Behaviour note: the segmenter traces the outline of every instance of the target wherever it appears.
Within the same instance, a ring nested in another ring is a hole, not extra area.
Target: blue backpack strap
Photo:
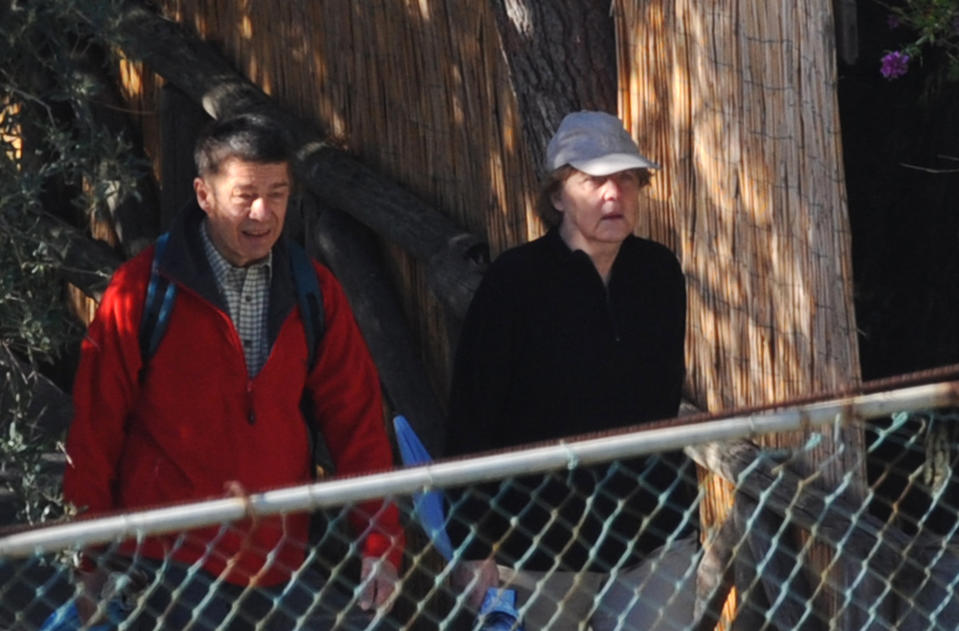
[[[176,286],[168,279],[159,274],[159,263],[169,238],[169,233],[164,233],[157,237],[151,269],[151,274],[144,306],[144,310],[140,325],[139,338],[142,362],[145,367],[156,352],[166,330],[175,300]]]
[[[304,249],[298,243],[288,242],[289,259],[307,342],[308,360],[308,370],[312,370],[316,362],[319,343],[323,336],[325,324],[325,315],[322,295],[313,264]]]
[[[139,338],[142,359],[144,368],[155,354],[166,331],[175,300],[176,285],[159,273],[159,263],[169,239],[169,233],[163,233],[157,238],[151,269],[151,273],[140,327]],[[317,358],[317,349],[324,332],[325,318],[322,295],[313,265],[304,249],[291,241],[288,249],[292,274],[302,317],[307,342],[308,368],[313,369]]]
[[[316,273],[311,260],[300,244],[288,242],[289,259],[307,344],[307,371],[313,370],[317,360],[319,344],[324,334],[325,324],[325,314],[322,295]],[[335,467],[324,437],[316,422],[312,407],[312,400],[309,390],[304,390],[300,404],[308,429],[309,447],[313,464],[312,473],[314,478],[321,478],[333,473]]]

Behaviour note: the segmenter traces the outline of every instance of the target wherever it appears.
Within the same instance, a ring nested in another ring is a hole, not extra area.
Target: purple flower
[[[908,63],[910,59],[908,54],[899,51],[895,51],[889,53],[882,57],[881,73],[887,80],[893,80],[906,74],[908,70]]]
[[[886,19],[887,25],[890,30],[895,30],[901,25],[901,21],[899,16],[895,14],[889,14]]]

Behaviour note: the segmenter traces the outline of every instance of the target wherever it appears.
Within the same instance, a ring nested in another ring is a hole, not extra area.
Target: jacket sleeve
[[[515,364],[512,358],[516,346],[514,332],[516,324],[515,307],[508,294],[497,280],[498,268],[490,268],[473,298],[462,328],[454,362],[446,430],[447,442],[445,455],[460,456],[510,446],[505,410],[512,381],[510,369]],[[485,559],[491,555],[493,543],[501,539],[509,528],[508,520],[491,508],[488,498],[496,494],[498,485],[491,483],[450,490],[451,507],[448,530],[454,546],[462,547],[462,555],[469,560]]]
[[[392,449],[386,431],[379,377],[370,354],[340,285],[326,269],[317,267],[323,298],[325,317],[325,328],[316,364],[308,377],[307,385],[314,408],[314,413],[327,445],[338,475],[356,475],[388,470],[393,467]],[[374,500],[361,503],[350,513],[350,522],[355,533],[364,533],[363,555],[388,558],[396,568],[400,567],[405,539],[397,507],[386,500]]]
[[[64,498],[79,509],[94,512],[109,511],[116,508],[115,484],[119,459],[125,440],[126,422],[138,394],[138,376],[141,365],[138,332],[145,291],[144,260],[150,261],[153,253],[151,248],[139,257],[118,269],[104,294],[94,319],[83,341],[73,389],[74,414],[66,442],[67,460],[63,483]]]

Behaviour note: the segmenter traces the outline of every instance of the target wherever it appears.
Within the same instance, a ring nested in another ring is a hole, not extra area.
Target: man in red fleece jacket
[[[290,150],[283,131],[264,117],[248,115],[213,123],[196,143],[195,198],[176,219],[156,264],[158,273],[175,287],[176,295],[162,341],[151,358],[142,357],[139,332],[155,249],[150,248],[121,267],[114,275],[84,341],[74,389],[75,414],[67,444],[69,462],[64,479],[65,498],[89,515],[222,496],[227,488],[251,492],[311,482],[310,432],[300,402],[306,400],[339,474],[357,474],[392,467],[391,449],[384,427],[378,374],[340,286],[326,268],[313,262],[322,297],[324,330],[312,368],[308,363],[307,337],[289,261],[291,245],[281,236],[292,185]],[[141,627],[183,628],[193,614],[212,627],[233,616],[233,629],[266,622],[268,628],[291,628],[279,615],[295,620],[312,605],[313,594],[288,587],[290,577],[302,564],[308,544],[308,514],[263,517],[120,545],[119,554],[152,582]],[[362,609],[383,608],[391,604],[404,541],[396,506],[373,500],[356,506],[349,516],[362,550]],[[80,574],[91,598],[78,601],[81,615],[90,616],[108,569],[89,555]]]

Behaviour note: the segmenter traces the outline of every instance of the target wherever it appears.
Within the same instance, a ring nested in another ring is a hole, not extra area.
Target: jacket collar
[[[218,287],[211,267],[205,253],[199,228],[205,216],[194,198],[178,214],[171,225],[169,241],[159,263],[160,273],[198,295],[224,313],[228,313],[226,302]],[[268,333],[271,346],[277,335],[280,327],[296,303],[295,290],[292,278],[290,260],[284,234],[273,248],[273,255],[268,318]]]
[[[565,264],[578,266],[580,268],[587,268],[593,274],[599,277],[595,267],[588,254],[578,249],[572,250],[561,237],[558,226],[551,228],[543,238],[552,254],[560,261]],[[616,269],[622,266],[624,261],[635,255],[637,245],[641,240],[634,235],[629,235],[622,243],[610,271],[610,284],[617,274]]]
[[[562,238],[558,226],[553,226],[543,237],[552,252],[557,256],[565,258],[572,258],[589,260],[589,256],[583,251],[578,249],[574,250],[570,248]],[[617,261],[634,248],[634,243],[638,241],[638,237],[630,234],[622,243],[616,259]]]

